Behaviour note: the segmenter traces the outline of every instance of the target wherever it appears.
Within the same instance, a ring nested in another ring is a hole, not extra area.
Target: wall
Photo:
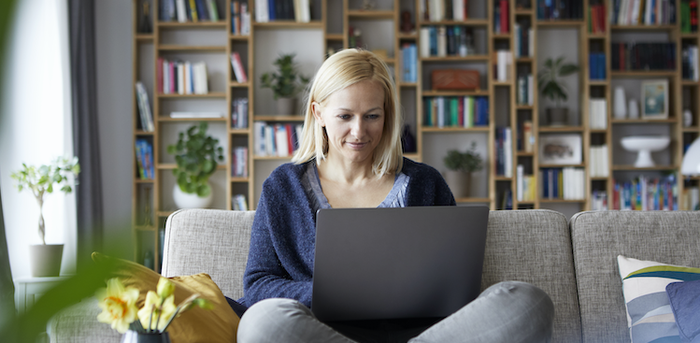
[[[105,220],[105,230],[104,239],[105,245],[121,238],[130,236],[133,158],[132,145],[132,74],[132,1],[119,0],[121,1],[95,1],[96,51],[97,100],[103,189],[103,201]],[[106,253],[131,259],[134,255],[130,247],[121,247],[116,250],[109,249]]]

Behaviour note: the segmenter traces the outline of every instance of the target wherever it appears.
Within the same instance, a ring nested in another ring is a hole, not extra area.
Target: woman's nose
[[[352,121],[351,126],[351,134],[354,136],[359,138],[362,134],[364,123],[362,119],[361,118],[357,118],[357,119]]]

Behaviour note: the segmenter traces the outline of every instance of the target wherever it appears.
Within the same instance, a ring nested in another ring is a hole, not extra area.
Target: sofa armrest
[[[81,302],[65,309],[54,316],[48,324],[48,334],[52,343],[82,342],[99,343],[119,343],[122,335],[108,325],[97,321],[97,316],[101,311],[97,304],[97,299],[92,297],[85,299]]]

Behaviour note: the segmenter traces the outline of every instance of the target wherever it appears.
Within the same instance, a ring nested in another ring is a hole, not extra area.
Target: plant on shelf
[[[449,150],[443,160],[445,167],[449,170],[445,174],[445,179],[456,198],[468,196],[469,192],[469,187],[471,179],[471,173],[483,169],[483,159],[476,151],[476,142],[472,142],[470,147],[466,151],[462,152],[455,150]]]
[[[173,171],[176,181],[174,193],[176,204],[182,208],[193,207],[207,207],[211,200],[212,190],[208,180],[216,170],[218,165],[217,161],[223,162],[223,148],[218,145],[219,140],[207,135],[208,124],[200,121],[199,125],[193,125],[185,132],[180,132],[177,144],[172,144],[167,147],[167,152],[175,157],[177,165]],[[179,196],[188,196],[196,198],[200,198],[201,202],[194,199],[197,203],[189,205],[182,203],[178,204]]]
[[[30,190],[36,199],[39,206],[39,215],[38,230],[42,245],[30,245],[30,256],[32,260],[32,276],[59,276],[63,245],[47,245],[45,239],[45,221],[43,215],[44,195],[58,189],[66,194],[72,193],[71,184],[77,183],[74,178],[81,172],[77,157],[70,158],[58,157],[49,164],[36,166],[23,163],[21,169],[11,174],[11,178],[16,180],[18,191],[26,189]]]
[[[167,278],[161,276],[156,287],[156,291],[149,290],[140,310],[137,305],[140,293],[138,289],[132,286],[125,286],[119,278],[112,278],[107,281],[107,287],[99,289],[94,293],[98,301],[98,305],[102,311],[97,317],[99,322],[109,324],[114,329],[123,334],[130,330],[138,336],[149,335],[165,336],[165,339],[152,340],[160,342],[169,342],[170,338],[166,331],[175,318],[184,312],[195,306],[205,309],[213,309],[213,304],[196,293],[182,301],[179,305],[175,306],[175,285]],[[140,342],[143,340],[135,339],[134,342]]]
[[[274,99],[277,100],[278,110],[281,114],[288,114],[293,113],[295,96],[304,89],[309,82],[309,78],[304,76],[299,73],[297,65],[294,60],[295,54],[282,54],[275,60],[274,65],[277,66],[277,72],[270,72],[264,73],[261,77],[261,88],[270,88],[273,92]]]
[[[551,58],[546,59],[543,67],[538,76],[538,83],[541,94],[557,104],[555,108],[547,108],[547,116],[550,125],[565,125],[567,121],[568,109],[561,107],[562,103],[568,100],[567,91],[562,81],[562,78],[573,74],[579,71],[578,65],[564,62],[564,57],[558,57],[556,60]]]

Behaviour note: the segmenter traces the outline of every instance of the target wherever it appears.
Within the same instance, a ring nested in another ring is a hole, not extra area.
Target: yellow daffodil
[[[174,295],[170,295],[163,300],[158,296],[156,292],[149,291],[146,297],[145,305],[138,311],[138,317],[143,327],[149,330],[156,330],[161,332],[165,329],[171,318],[176,313],[176,307],[174,304]]]
[[[175,289],[175,284],[167,278],[161,277],[157,285],[157,294],[162,298],[166,298],[173,294]]]
[[[96,297],[99,301],[98,305],[104,311],[97,316],[99,322],[110,324],[112,328],[123,334],[129,329],[129,324],[136,319],[137,311],[136,302],[140,293],[135,287],[125,287],[118,278],[113,278],[107,281],[107,287],[97,290]]]

